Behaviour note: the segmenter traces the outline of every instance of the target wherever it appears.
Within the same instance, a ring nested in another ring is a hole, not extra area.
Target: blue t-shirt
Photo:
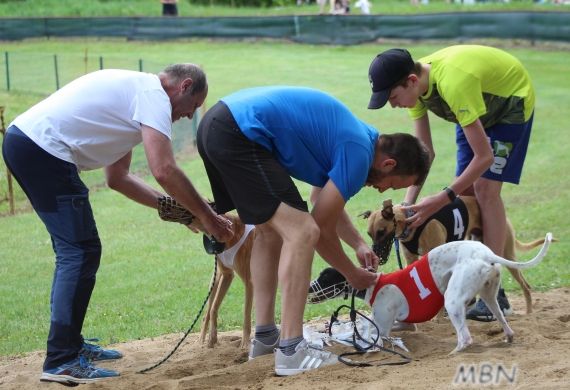
[[[292,177],[317,187],[323,187],[329,179],[333,181],[346,202],[364,186],[374,155],[374,148],[379,135],[376,129],[357,118],[337,99],[321,91],[303,87],[274,86],[248,89],[237,92],[221,99],[228,106],[240,128],[247,138],[269,149]]]

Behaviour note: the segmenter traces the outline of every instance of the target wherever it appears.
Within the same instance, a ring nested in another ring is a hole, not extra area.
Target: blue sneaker
[[[78,354],[83,355],[90,361],[111,360],[115,359],[119,359],[123,357],[121,353],[115,350],[103,350],[100,346],[92,344],[85,342],[85,340],[88,341],[98,342],[99,340],[95,338],[91,339],[84,339],[84,343],[82,348]]]
[[[117,372],[96,367],[90,364],[82,354],[79,357],[54,369],[44,371],[39,381],[50,382],[56,382],[68,386],[77,386],[78,384],[82,384],[109,379],[120,376]]]

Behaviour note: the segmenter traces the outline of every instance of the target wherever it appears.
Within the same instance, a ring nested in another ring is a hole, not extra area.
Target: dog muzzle
[[[387,263],[392,247],[395,237],[395,229],[389,234],[388,234],[382,242],[378,244],[372,244],[371,248],[375,254],[379,257],[379,265],[384,265]]]
[[[328,286],[323,286],[319,283],[318,279],[311,281],[310,286],[309,293],[307,299],[307,304],[316,304],[324,302],[339,297],[344,294],[344,299],[347,299],[349,294],[352,289],[348,282],[344,281],[339,283]]]

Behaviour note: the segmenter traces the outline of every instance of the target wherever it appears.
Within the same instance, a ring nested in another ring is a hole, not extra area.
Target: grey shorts
[[[267,222],[274,214],[279,205],[283,203],[302,211],[308,212],[308,207],[289,174],[273,153],[263,146],[248,139],[240,129],[229,109],[223,102],[219,102],[206,112],[200,123],[197,132],[197,147],[204,164],[211,186],[218,213],[221,214],[235,209],[243,223],[256,225]]]

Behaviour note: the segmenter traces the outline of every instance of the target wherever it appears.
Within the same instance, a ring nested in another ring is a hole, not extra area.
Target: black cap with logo
[[[406,49],[394,48],[381,53],[372,61],[369,70],[369,78],[372,91],[372,96],[368,108],[371,109],[378,109],[383,107],[388,101],[393,85],[411,73],[414,67],[414,62],[410,54]]]

